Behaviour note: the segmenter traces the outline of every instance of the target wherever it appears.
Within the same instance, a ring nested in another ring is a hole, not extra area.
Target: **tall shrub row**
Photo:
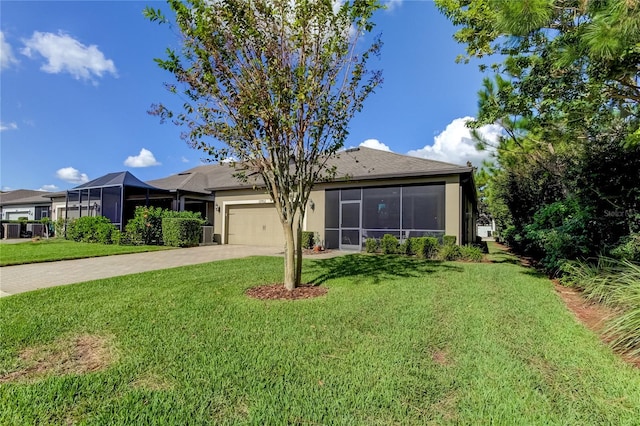
[[[87,216],[67,221],[61,220],[56,221],[56,235],[66,235],[66,238],[74,241],[109,244],[158,245],[164,244],[170,246],[182,247],[198,245],[200,239],[201,227],[205,222],[198,213],[186,211],[182,212],[177,212],[156,207],[144,207],[140,206],[135,209],[134,216],[127,224],[123,234],[103,216]]]

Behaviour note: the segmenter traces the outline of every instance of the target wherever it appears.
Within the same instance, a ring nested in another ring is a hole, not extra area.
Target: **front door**
[[[361,238],[361,200],[350,200],[348,201],[342,201],[340,211],[340,250],[355,250],[360,251],[362,247]]]

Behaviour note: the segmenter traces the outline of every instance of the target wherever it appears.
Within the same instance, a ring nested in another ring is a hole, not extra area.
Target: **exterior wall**
[[[303,230],[318,233],[321,241],[325,240],[325,189],[315,189],[311,192],[308,206],[307,204],[306,215],[304,222],[304,226]]]
[[[304,230],[318,233],[321,240],[325,241],[325,189],[372,187],[436,183],[445,184],[445,235],[456,235],[456,240],[459,244],[463,241],[462,230],[463,210],[462,206],[463,200],[459,175],[411,179],[392,179],[365,181],[336,182],[318,185],[312,190],[303,225]],[[272,203],[269,194],[262,190],[249,190],[239,190],[219,191],[215,192],[215,205],[213,219],[215,241],[224,245],[227,241],[225,233],[227,229],[228,211],[229,206],[243,204],[257,204]]]
[[[461,220],[462,206],[462,196],[459,177],[458,175],[447,178],[445,188],[445,235],[451,235],[456,236],[456,240],[459,245],[462,240],[462,224]]]
[[[214,234],[214,240],[219,243],[223,244],[227,243],[226,229],[228,217],[228,208],[232,205],[240,205],[273,203],[268,193],[263,190],[233,190],[229,191],[220,191],[215,193],[215,205],[213,218]]]
[[[26,217],[30,220],[39,220],[35,216],[35,206],[31,205],[12,205],[8,206],[3,206],[2,220],[16,220],[20,217]]]

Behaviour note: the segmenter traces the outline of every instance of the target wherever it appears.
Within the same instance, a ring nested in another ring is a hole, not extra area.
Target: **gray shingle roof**
[[[29,190],[19,189],[21,190],[16,190],[0,193],[0,205],[36,204],[40,203],[45,204],[50,203],[50,199],[46,198],[52,193],[45,191]]]
[[[471,172],[471,168],[448,163],[404,155],[362,147],[341,151],[338,156],[329,160],[328,165],[336,167],[337,173],[335,180],[367,180],[400,177],[417,177],[464,173]],[[249,176],[248,182],[242,182],[233,176],[235,169],[227,164],[212,164],[198,166],[180,173],[159,179],[148,181],[150,185],[160,188],[208,194],[212,191],[230,189],[249,188],[262,183],[258,176]]]
[[[110,173],[73,188],[74,189],[80,189],[95,188],[115,186],[122,186],[149,189],[158,189],[140,180],[128,171],[123,172],[118,172]]]

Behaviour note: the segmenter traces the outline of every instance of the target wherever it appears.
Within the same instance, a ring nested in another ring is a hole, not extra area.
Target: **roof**
[[[328,162],[329,167],[336,166],[337,174],[333,180],[369,180],[391,178],[434,176],[467,173],[471,172],[472,168],[449,163],[398,154],[365,147],[359,147],[342,151]],[[208,194],[212,191],[247,188],[263,185],[258,175],[249,176],[247,182],[243,182],[234,176],[236,170],[228,164],[213,164],[199,166],[165,178],[149,181],[148,183],[160,188]]]
[[[152,186],[140,180],[128,171],[120,172],[110,173],[81,185],[75,187],[71,190],[119,186],[132,187],[156,190],[161,189]]]
[[[21,190],[16,190],[0,193],[0,205],[11,205],[34,204],[48,204],[51,202],[47,197],[52,193],[45,191],[29,190],[19,189]]]
[[[357,147],[340,152],[336,158],[332,158],[329,162],[329,166],[336,166],[337,175],[334,180],[360,180],[379,179],[397,177],[416,177],[466,173],[471,172],[473,168],[423,158],[410,156],[364,147]]]

